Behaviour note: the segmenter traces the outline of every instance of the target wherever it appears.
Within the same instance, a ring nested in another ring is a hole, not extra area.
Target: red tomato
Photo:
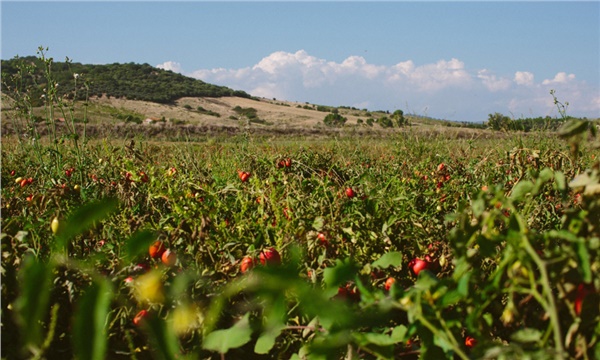
[[[251,175],[250,173],[243,171],[238,170],[238,175],[240,179],[242,182],[246,182],[249,178]]]
[[[155,258],[161,258],[166,249],[163,243],[164,242],[156,240],[149,248],[149,253],[150,257]]]
[[[317,237],[320,242],[321,245],[325,246],[329,245],[328,244],[327,236],[323,233],[322,232],[318,233]]]
[[[241,262],[240,269],[242,273],[245,273],[254,267],[254,260],[252,257],[248,256],[247,256],[243,258]]]
[[[427,261],[420,259],[417,258],[412,260],[409,264],[410,269],[411,268],[415,275],[418,275],[422,270],[427,269],[429,264]]]
[[[345,193],[348,198],[352,198],[356,196],[356,194],[354,190],[352,188],[348,187],[347,189],[346,187]]]
[[[474,338],[470,336],[467,336],[465,340],[465,345],[467,348],[471,348],[477,345],[477,340]]]
[[[575,312],[578,316],[581,314],[583,302],[586,296],[591,293],[594,293],[595,291],[593,284],[583,284],[583,283],[578,285],[576,292],[576,297],[574,302],[574,306]]]
[[[261,251],[260,256],[259,258],[262,265],[277,265],[281,264],[281,259],[280,255],[276,249],[274,248],[270,248],[265,250]]]
[[[137,313],[133,320],[134,325],[139,326],[144,318],[147,317],[148,313],[148,311],[146,310],[141,310],[141,311]]]

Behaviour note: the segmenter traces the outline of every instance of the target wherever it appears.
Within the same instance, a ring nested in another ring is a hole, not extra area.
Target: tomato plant
[[[105,141],[86,144],[85,149],[67,144],[57,148],[54,142],[29,144],[3,138],[2,165],[2,356],[8,358],[46,357],[52,358],[104,356],[206,358],[220,355],[240,359],[255,354],[275,358],[392,358],[415,357],[440,359],[497,358],[598,358],[600,354],[600,227],[598,150],[581,139],[589,126],[567,124],[559,134],[564,140],[540,134],[508,139],[479,139],[413,138],[403,134],[374,142],[359,139],[262,141],[236,137],[196,143],[170,143]]]

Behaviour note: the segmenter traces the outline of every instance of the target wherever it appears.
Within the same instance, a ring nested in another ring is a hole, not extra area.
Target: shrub
[[[324,118],[323,123],[328,126],[333,127],[341,127],[346,123],[347,119],[339,114],[334,113],[330,113]]]
[[[393,123],[391,119],[386,116],[384,116],[382,117],[377,119],[376,121],[381,127],[385,128],[389,128],[393,127]]]

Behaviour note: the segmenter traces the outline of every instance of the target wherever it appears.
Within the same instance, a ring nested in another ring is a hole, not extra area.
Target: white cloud
[[[542,83],[543,85],[556,84],[560,84],[569,82],[575,79],[575,74],[569,74],[568,76],[566,72],[558,72],[553,79],[545,79]]]
[[[489,90],[493,92],[504,90],[507,90],[511,84],[510,80],[504,78],[498,77],[490,72],[488,69],[483,69],[478,71],[477,77],[481,80],[484,86]]]
[[[401,109],[423,115],[456,120],[485,121],[490,113],[498,112],[520,116],[540,116],[551,115],[556,110],[548,90],[554,89],[561,100],[570,102],[570,115],[579,116],[578,112],[588,112],[582,116],[595,117],[600,116],[599,90],[575,79],[575,75],[560,72],[552,79],[536,83],[533,72],[518,71],[512,76],[505,77],[487,69],[467,69],[464,62],[454,58],[425,64],[416,64],[410,59],[388,66],[369,63],[363,56],[350,56],[340,62],[331,61],[313,56],[302,49],[293,53],[281,51],[272,53],[253,65],[236,69],[217,68],[196,70],[186,75],[211,83],[245,91],[256,96],[266,97],[336,106],[343,105],[364,108],[368,106],[370,110],[388,110]],[[180,63],[167,62],[161,65],[165,68],[181,70]]]
[[[533,74],[529,72],[525,72],[517,71],[515,74],[514,78],[514,82],[518,85],[524,85],[528,86],[533,85],[534,79],[534,74]]]
[[[386,72],[388,81],[393,82],[404,82],[413,86],[418,90],[424,92],[434,92],[449,87],[459,87],[466,86],[472,83],[472,76],[465,70],[463,62],[453,58],[449,61],[441,60],[434,64],[427,64],[420,66],[415,66],[412,61],[401,62],[389,68]]]
[[[156,65],[156,68],[173,71],[173,72],[180,73],[182,70],[180,63],[172,61],[167,61],[163,63]]]

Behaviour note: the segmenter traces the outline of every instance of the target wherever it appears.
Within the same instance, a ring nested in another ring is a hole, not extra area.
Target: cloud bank
[[[485,121],[490,113],[499,112],[516,117],[556,116],[557,112],[549,90],[553,89],[561,102],[569,102],[568,114],[576,116],[600,117],[600,89],[589,85],[566,72],[559,72],[551,79],[536,80],[532,72],[524,70],[508,75],[499,75],[488,69],[471,69],[458,59],[441,60],[428,64],[416,64],[409,59],[390,66],[371,64],[362,56],[350,56],[339,63],[312,56],[302,49],[294,53],[279,51],[266,56],[253,66],[236,69],[202,69],[184,73],[179,63],[168,61],[156,67],[175,71],[211,83],[245,91],[255,96],[336,106],[344,105],[373,110],[390,110],[401,109],[409,113],[461,121]]]

